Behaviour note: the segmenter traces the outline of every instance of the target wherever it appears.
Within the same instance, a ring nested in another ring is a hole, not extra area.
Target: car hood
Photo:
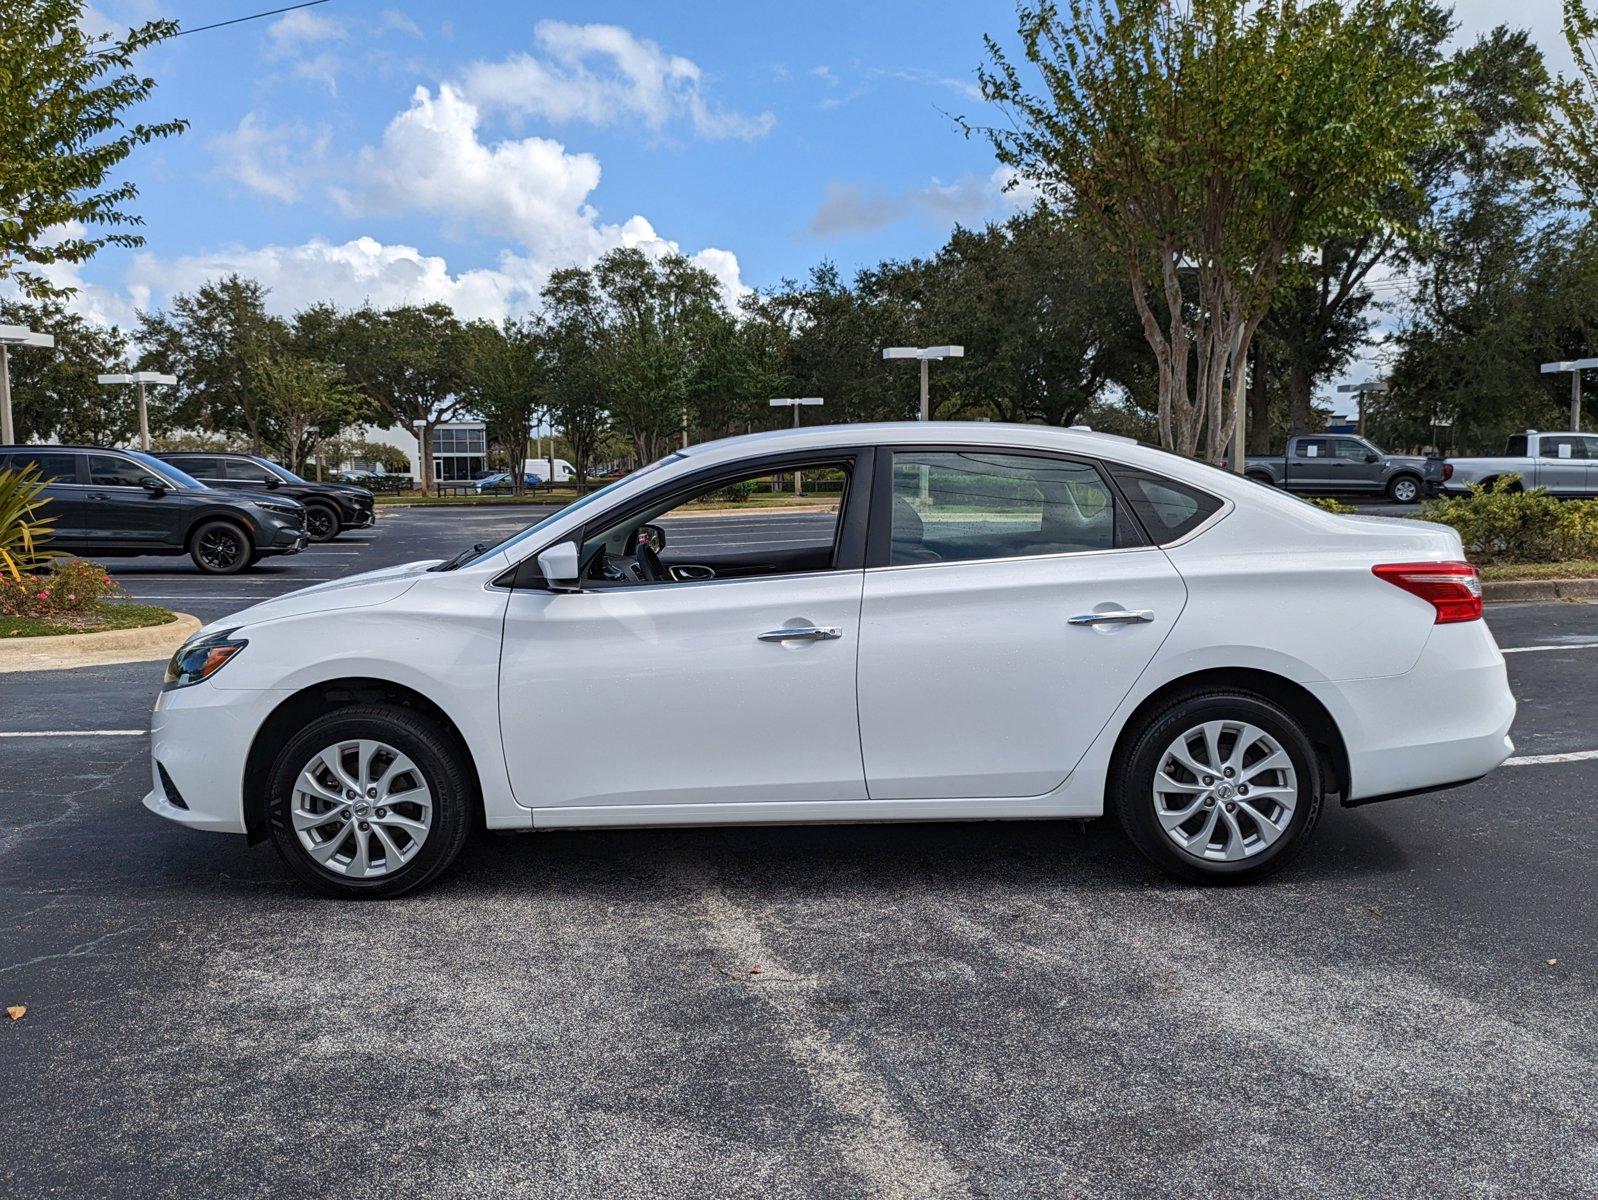
[[[300,507],[300,501],[295,498],[280,491],[246,491],[227,488],[206,488],[202,490],[211,497],[225,499],[229,501],[262,504],[272,503],[295,508]]]
[[[404,594],[439,560],[429,559],[380,569],[308,587],[264,601],[209,624],[200,632],[205,633],[322,612],[369,607],[389,602]]]

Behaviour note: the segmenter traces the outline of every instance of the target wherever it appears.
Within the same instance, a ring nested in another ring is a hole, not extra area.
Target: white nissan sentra
[[[1278,491],[1115,436],[1029,425],[909,423],[787,430],[695,446],[593,493],[497,546],[349,577],[264,602],[203,629],[172,658],[153,722],[151,811],[192,827],[272,840],[291,871],[336,896],[394,896],[431,880],[457,857],[469,830],[820,822],[1094,818],[1112,809],[1141,852],[1180,877],[1249,880],[1282,866],[1305,846],[1327,801],[1355,805],[1461,784],[1491,771],[1508,756],[1515,702],[1457,534],[1433,523],[1333,515]],[[712,509],[732,488],[797,475],[814,503],[802,509]]]

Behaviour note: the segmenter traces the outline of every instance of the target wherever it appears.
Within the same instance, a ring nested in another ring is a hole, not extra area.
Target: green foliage
[[[44,571],[14,577],[0,572],[0,616],[41,619],[71,616],[91,611],[102,601],[125,596],[123,590],[101,564],[74,558],[58,558]]]
[[[355,438],[341,442],[341,459],[383,465],[384,471],[407,476],[411,470],[411,463],[402,450],[387,443]]]
[[[735,503],[746,501],[755,496],[760,486],[757,480],[750,479],[737,482],[717,492],[715,498]]]
[[[324,440],[332,438],[361,417],[364,396],[346,381],[339,367],[288,353],[265,353],[250,364],[251,388],[263,409],[269,434],[268,448],[287,460],[289,468],[296,471]]]
[[[1589,211],[1598,206],[1598,48],[1598,13],[1588,7],[1586,0],[1563,0],[1563,34],[1577,70],[1572,75],[1560,77],[1553,87],[1552,103],[1542,116],[1538,130],[1545,151],[1551,163],[1554,184],[1573,188]]]
[[[27,298],[42,299],[67,295],[73,290],[52,283],[40,268],[55,263],[83,263],[105,246],[138,247],[144,240],[130,230],[142,221],[126,207],[138,194],[132,182],[110,182],[107,178],[137,146],[181,132],[187,122],[128,123],[125,116],[150,97],[156,82],[132,72],[135,54],[176,34],[176,21],[150,21],[118,37],[85,33],[82,0],[8,0],[0,9],[0,281],[10,280]]]
[[[1598,557],[1598,500],[1564,501],[1548,495],[1544,489],[1521,490],[1518,476],[1511,475],[1499,478],[1491,489],[1471,484],[1468,496],[1436,498],[1423,506],[1420,518],[1446,524],[1458,531],[1470,560],[1484,564],[1538,563]]]
[[[549,353],[544,325],[538,320],[506,320],[501,327],[480,322],[469,328],[469,353],[466,376],[473,411],[485,421],[488,438],[505,450],[513,493],[520,493],[524,490],[523,464],[527,458],[533,423],[548,406],[548,381]]]
[[[1164,0],[1070,0],[1064,10],[1045,0],[1020,10],[1023,51],[1045,85],[1036,96],[996,40],[987,39],[991,65],[980,74],[984,98],[1001,105],[1010,123],[987,131],[1001,160],[1035,184],[1121,261],[1158,368],[1161,444],[1191,455],[1207,425],[1212,458],[1219,455],[1223,391],[1240,403],[1249,344],[1281,278],[1294,272],[1300,248],[1334,236],[1351,237],[1391,225],[1394,213],[1379,202],[1392,189],[1413,188],[1413,153],[1448,136],[1455,116],[1438,89],[1445,69],[1424,47],[1435,44],[1438,14],[1425,0],[1315,0],[1277,5],[1215,0],[1173,6]]]
[[[47,558],[42,548],[51,535],[54,519],[48,512],[48,500],[41,495],[45,486],[34,467],[30,465],[20,471],[0,470],[0,577],[20,581],[25,573],[38,567]]]
[[[1309,503],[1328,512],[1341,515],[1348,515],[1357,513],[1357,508],[1331,497],[1317,497],[1315,498],[1306,498]]]

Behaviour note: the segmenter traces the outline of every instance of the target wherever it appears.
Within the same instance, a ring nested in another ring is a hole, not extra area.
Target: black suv
[[[190,555],[201,572],[232,575],[268,555],[293,554],[307,546],[306,509],[292,499],[211,489],[167,463],[142,453],[93,446],[0,446],[0,469],[36,467],[45,484],[46,514],[55,520],[48,548],[79,555]]]
[[[339,482],[317,482],[306,480],[288,469],[266,458],[251,455],[228,453],[174,452],[158,456],[211,487],[263,491],[293,498],[305,506],[307,514],[307,531],[311,541],[319,543],[333,540],[342,530],[370,526],[374,520],[373,492],[365,488]]]

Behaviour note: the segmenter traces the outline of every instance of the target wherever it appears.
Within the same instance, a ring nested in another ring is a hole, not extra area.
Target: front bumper
[[[219,691],[210,681],[160,693],[152,716],[150,742],[152,790],[142,799],[145,807],[158,815],[192,828],[217,832],[244,833],[243,775],[250,747],[263,720],[288,693],[276,691]],[[163,766],[178,796],[170,796],[159,771]]]
[[[265,555],[275,555],[294,554],[304,550],[309,544],[309,537],[304,529],[282,528],[272,531],[271,539],[257,547],[258,553]]]

